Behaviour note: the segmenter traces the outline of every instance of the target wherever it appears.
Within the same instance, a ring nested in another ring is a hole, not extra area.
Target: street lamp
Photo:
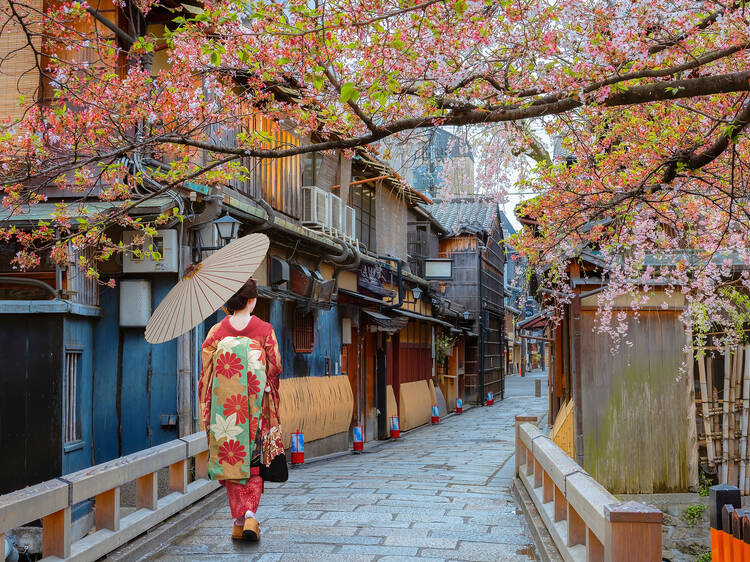
[[[220,248],[226,245],[237,237],[240,222],[232,217],[228,213],[216,220],[215,219],[214,224],[217,230],[219,239],[221,240]]]
[[[417,301],[421,298],[423,291],[419,286],[412,288],[412,294],[415,301]]]
[[[218,246],[203,246],[200,234],[197,230],[194,237],[193,256],[193,261],[197,263],[201,260],[202,253],[206,251],[214,251],[222,248],[238,237],[240,222],[226,213],[225,215],[213,221],[220,243]]]
[[[465,321],[468,321],[470,318],[470,312],[467,310],[463,312],[463,317]]]

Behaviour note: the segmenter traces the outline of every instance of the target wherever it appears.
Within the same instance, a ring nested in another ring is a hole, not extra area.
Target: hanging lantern
[[[433,405],[432,408],[432,423],[435,424],[439,423],[439,410],[437,405]]]
[[[396,439],[400,437],[400,431],[399,420],[398,416],[392,416],[388,419],[390,420],[390,437]]]
[[[300,432],[295,432],[291,434],[291,448],[292,446],[291,460],[292,464],[304,464],[304,434]]]
[[[456,413],[458,414],[462,414],[463,412],[463,403],[461,398],[456,398]]]
[[[353,426],[353,450],[356,452],[362,452],[364,444],[363,441],[363,430],[362,426]]]
[[[487,405],[490,406],[494,404],[494,393],[492,392],[488,392],[487,395]]]

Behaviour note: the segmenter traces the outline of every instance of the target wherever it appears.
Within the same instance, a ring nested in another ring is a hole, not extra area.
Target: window
[[[295,352],[300,353],[309,353],[313,351],[314,345],[314,316],[312,312],[295,311],[293,339]]]
[[[64,426],[64,443],[73,443],[81,440],[80,431],[80,415],[78,399],[78,390],[79,376],[82,357],[82,350],[66,350],[64,358],[64,376],[63,380],[64,402],[64,412],[63,416]]]
[[[375,250],[375,222],[376,217],[375,196],[375,187],[365,184],[351,186],[351,206],[356,210],[356,234],[359,240],[366,248]]]
[[[303,173],[303,180],[302,184],[306,186],[318,185],[318,182],[320,170],[323,159],[323,155],[319,153],[309,153],[305,155]]]

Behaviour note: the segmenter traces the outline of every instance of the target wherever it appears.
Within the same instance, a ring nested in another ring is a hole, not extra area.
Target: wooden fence
[[[208,461],[207,439],[203,431],[148,449],[23,489],[0,497],[0,546],[5,534],[14,528],[39,519],[42,521],[42,549],[44,558],[51,557],[81,561],[92,561],[101,557],[188,506],[217,488],[219,483],[207,479]],[[95,503],[95,531],[74,542],[71,539],[71,510],[74,505],[93,498]],[[121,517],[120,487],[134,480],[136,489],[136,511]],[[157,476],[159,469],[168,468],[170,494],[158,498]],[[190,460],[195,458],[193,479]]]
[[[662,511],[636,502],[620,502],[560,449],[552,440],[537,429],[535,417],[517,416],[516,421],[516,476],[534,503],[539,514],[564,560],[569,561],[643,562],[660,561],[662,557]]]

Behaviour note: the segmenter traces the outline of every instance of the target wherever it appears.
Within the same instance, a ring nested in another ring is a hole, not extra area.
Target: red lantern
[[[295,432],[291,434],[291,447],[292,445],[291,460],[292,464],[304,464],[304,434],[300,432]]]
[[[395,439],[400,438],[400,431],[399,420],[398,416],[390,416],[390,436]]]

